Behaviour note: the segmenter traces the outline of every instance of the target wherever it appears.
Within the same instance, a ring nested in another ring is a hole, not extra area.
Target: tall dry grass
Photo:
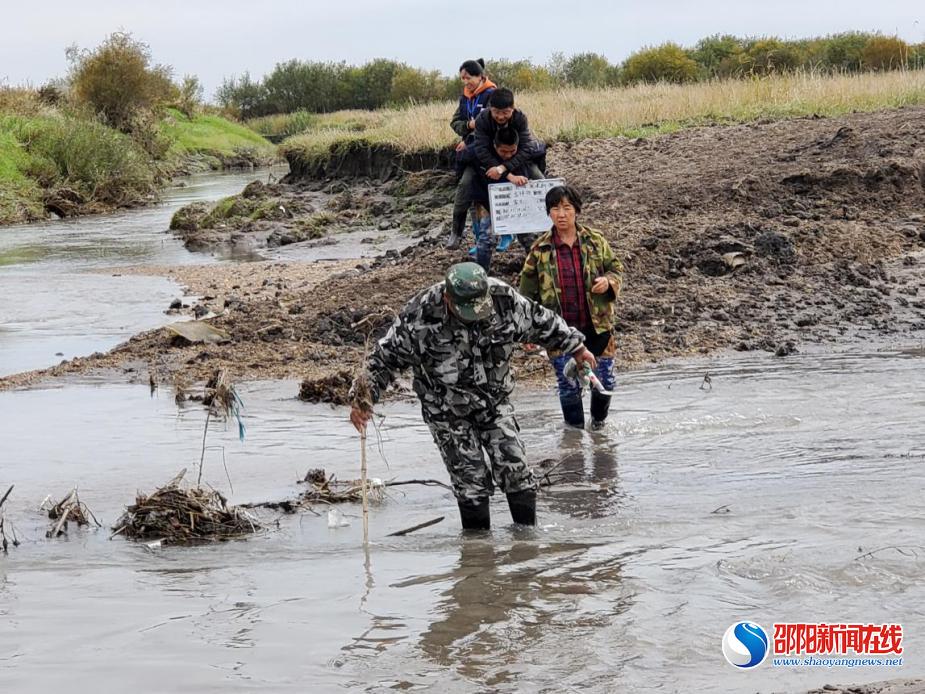
[[[527,93],[517,97],[517,106],[528,114],[533,131],[546,142],[579,140],[593,137],[634,136],[673,131],[686,126],[718,122],[744,122],[764,118],[783,118],[814,114],[831,115],[925,103],[925,70],[835,75],[810,73],[797,73],[749,79],[729,79],[683,85],[656,84],[601,90],[572,88],[548,92]],[[455,104],[447,103],[426,104],[405,109],[385,109],[371,112],[345,111],[317,117],[306,131],[283,142],[282,153],[310,160],[327,157],[338,148],[362,143],[390,145],[407,152],[441,149],[452,144],[456,138],[448,126]]]

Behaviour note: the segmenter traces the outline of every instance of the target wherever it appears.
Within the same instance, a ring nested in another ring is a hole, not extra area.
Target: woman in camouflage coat
[[[613,390],[615,383],[613,374],[615,347],[613,336],[615,302],[622,286],[622,265],[601,233],[577,223],[582,204],[579,194],[571,186],[560,186],[550,190],[546,197],[546,209],[553,223],[552,229],[536,240],[527,256],[520,277],[520,292],[560,315],[568,325],[581,331],[586,337],[585,344],[597,359],[596,375],[606,391]],[[564,373],[570,355],[549,354],[557,376],[560,402],[565,421],[572,426],[584,428],[584,415],[581,384]],[[606,418],[611,398],[592,389],[591,400],[592,428],[600,428]]]

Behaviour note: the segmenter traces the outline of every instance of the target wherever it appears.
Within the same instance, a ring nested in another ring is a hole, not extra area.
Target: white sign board
[[[519,234],[545,231],[551,228],[551,222],[545,210],[545,198],[548,191],[555,187],[564,185],[564,180],[560,178],[531,180],[525,186],[516,186],[511,183],[490,184],[488,188],[492,230],[494,235]]]

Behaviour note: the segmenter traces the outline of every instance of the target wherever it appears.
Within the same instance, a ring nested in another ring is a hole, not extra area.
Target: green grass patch
[[[154,167],[147,154],[129,137],[92,120],[56,115],[0,117],[0,130],[18,142],[24,155],[17,164],[19,171],[47,191],[64,193],[76,205],[98,204],[108,206],[136,205],[155,192],[156,176]]]
[[[285,218],[287,215],[278,198],[250,198],[239,195],[233,195],[219,200],[198,224],[202,227],[207,228],[215,227],[229,220],[240,219],[260,220]],[[178,218],[177,223],[181,223]]]
[[[146,153],[128,137],[94,121],[53,114],[31,115],[0,115],[0,222],[30,221],[44,217],[46,209],[55,209],[68,214],[90,209],[100,209],[142,203],[155,192],[156,177],[155,170]]]
[[[317,211],[306,218],[302,219],[297,222],[297,227],[308,239],[314,239],[323,236],[327,229],[336,222],[336,215],[328,211]]]
[[[28,177],[24,172],[31,160],[28,154],[13,134],[4,128],[0,119],[0,224],[6,224],[39,219],[44,215],[44,210],[42,189],[35,180]]]
[[[161,125],[161,132],[172,141],[167,158],[176,158],[191,154],[205,154],[225,160],[247,155],[254,156],[256,160],[271,161],[275,156],[275,147],[255,131],[245,126],[214,115],[197,115],[191,118],[174,109],[169,109]]]
[[[275,147],[249,128],[214,115],[202,115],[190,118],[172,109],[158,126],[160,135],[170,143],[164,162],[157,160],[139,144],[137,139],[110,128],[91,118],[71,115],[54,108],[45,108],[33,113],[9,110],[0,111],[0,225],[42,219],[50,209],[66,216],[144,203],[155,195],[164,170],[175,170],[189,156],[211,157],[216,168],[224,164],[240,165],[268,163],[276,157]]]

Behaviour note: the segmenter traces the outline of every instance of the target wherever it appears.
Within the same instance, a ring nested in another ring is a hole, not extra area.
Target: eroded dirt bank
[[[550,174],[565,177],[586,195],[582,221],[603,230],[626,264],[626,289],[618,307],[622,366],[727,348],[768,350],[784,357],[803,344],[903,335],[925,328],[925,108],[907,108],[833,119],[812,118],[690,130],[646,140],[594,140],[551,148]],[[383,234],[403,226],[418,244],[376,260],[317,267],[310,282],[296,279],[305,273],[298,262],[227,267],[212,271],[229,275],[257,272],[259,291],[216,290],[186,282],[216,316],[211,323],[231,335],[229,344],[181,346],[163,330],[141,334],[107,354],[69,361],[52,369],[0,379],[0,389],[16,386],[41,378],[86,372],[97,368],[131,369],[127,377],[147,381],[149,367],[159,380],[198,380],[222,365],[237,379],[272,377],[334,377],[357,367],[365,337],[355,324],[369,315],[374,335],[383,332],[391,314],[416,291],[441,278],[448,265],[466,257],[465,251],[445,252],[433,226],[440,218],[448,222],[451,190],[443,173],[415,177],[410,190],[334,182],[341,221],[375,222]],[[298,227],[300,206],[317,221],[318,181],[273,186],[273,200],[283,205],[286,218],[270,222]],[[518,249],[496,256],[494,274],[514,281],[523,256]],[[217,239],[260,227],[265,246],[275,229],[232,220],[219,227]],[[544,370],[535,358],[521,370]]]

